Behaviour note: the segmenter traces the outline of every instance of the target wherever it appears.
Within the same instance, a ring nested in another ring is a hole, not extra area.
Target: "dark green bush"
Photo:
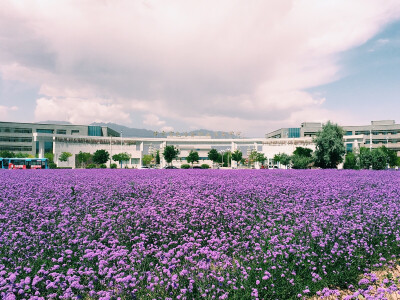
[[[104,164],[100,164],[100,166],[99,167],[103,169],[108,167]]]
[[[113,163],[110,165],[111,170],[112,169],[116,169],[117,168],[117,164]]]
[[[201,167],[203,169],[208,169],[211,167],[207,164],[202,164]]]
[[[96,168],[96,164],[90,164],[86,166],[86,169],[92,169]]]
[[[190,165],[188,164],[182,164],[181,167],[181,169],[189,169],[190,167]]]
[[[49,168],[52,169],[56,169],[57,168],[57,164],[53,162],[49,162]]]

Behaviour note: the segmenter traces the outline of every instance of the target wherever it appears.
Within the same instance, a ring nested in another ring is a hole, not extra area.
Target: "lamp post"
[[[220,151],[222,158],[222,168],[224,166],[223,159],[224,150],[220,150]]]
[[[122,152],[122,145],[123,141],[122,136],[122,129],[121,132],[121,154]]]

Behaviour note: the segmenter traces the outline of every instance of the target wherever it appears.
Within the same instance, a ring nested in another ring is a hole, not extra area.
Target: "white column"
[[[39,158],[44,158],[44,154],[45,150],[44,142],[45,141],[41,140],[39,142]]]

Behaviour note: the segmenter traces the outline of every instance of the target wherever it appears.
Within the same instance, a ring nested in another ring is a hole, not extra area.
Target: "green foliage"
[[[182,164],[181,167],[181,169],[190,169],[190,165],[188,164]]]
[[[91,162],[92,156],[90,153],[80,151],[78,155],[76,156],[79,167],[85,167],[87,163]]]
[[[381,147],[381,148],[384,153],[386,154],[387,158],[387,163],[388,163],[390,167],[394,167],[399,165],[397,161],[398,160],[397,153],[394,151],[384,146]]]
[[[86,166],[86,169],[93,169],[97,167],[96,164],[90,164]]]
[[[345,169],[359,169],[359,164],[357,162],[357,158],[355,154],[351,152],[348,152],[345,157],[345,161],[343,167]]]
[[[157,150],[155,160],[156,160],[156,164],[159,165],[161,161],[160,157],[160,153],[159,150]]]
[[[14,157],[19,158],[33,158],[34,156],[30,154],[26,153],[25,153],[20,152],[16,153]]]
[[[149,165],[153,159],[153,156],[149,154],[145,154],[147,155],[143,155],[142,160],[142,165],[145,166]]]
[[[208,158],[215,163],[216,162],[217,162],[220,156],[220,155],[216,149],[211,149],[208,153]]]
[[[258,156],[258,152],[256,150],[252,150],[248,158],[249,163],[251,164],[257,161]]]
[[[62,153],[59,158],[59,159],[61,162],[65,162],[69,160],[67,159],[73,155],[69,152],[62,152]]]
[[[57,167],[56,163],[52,162],[48,162],[50,163],[48,164],[50,169],[56,169]]]
[[[301,147],[296,147],[295,152],[294,150],[293,155],[297,155],[299,156],[311,158],[312,156],[312,151],[313,153],[312,149]]]
[[[359,167],[362,169],[369,169],[372,165],[372,156],[371,152],[368,148],[362,147],[360,148],[359,157]]]
[[[310,157],[303,156],[297,155],[293,155],[291,158],[292,164],[292,168],[295,169],[307,169],[312,162],[312,158]]]
[[[116,169],[117,168],[117,164],[113,163],[110,165],[111,170],[112,169]]]
[[[5,158],[13,158],[15,157],[15,153],[12,152],[7,150],[3,150],[5,151],[0,151],[0,157]]]
[[[343,156],[345,153],[345,147],[343,141],[344,130],[336,124],[332,124],[329,120],[317,134],[314,140],[316,145],[315,156],[315,165],[324,169],[329,168],[336,168],[339,163],[343,161]]]
[[[225,151],[221,157],[221,161],[223,156],[223,167],[228,167],[231,163],[232,157],[232,153],[230,151],[226,151],[226,153]]]
[[[191,150],[186,159],[188,163],[191,163],[193,165],[194,162],[198,162],[199,160],[199,155],[197,151],[195,151]]]
[[[101,164],[99,167],[103,169],[107,168],[108,167],[104,164]]]
[[[290,165],[291,161],[291,156],[287,155],[289,154],[283,153],[281,154],[280,155],[280,163],[285,166],[286,166],[286,167]]]
[[[50,152],[47,153],[46,154],[45,152],[44,157],[48,159],[49,163],[54,163],[54,154]],[[50,168],[50,165],[49,166]]]
[[[389,158],[387,154],[382,148],[378,148],[371,151],[372,159],[372,169],[377,170],[383,170],[387,168],[388,160]]]
[[[201,167],[203,169],[208,169],[211,167],[207,164],[202,164]]]
[[[99,165],[101,164],[105,164],[110,158],[110,154],[106,150],[100,149],[101,150],[97,150],[93,155],[93,161],[94,163]]]
[[[264,163],[266,159],[264,153],[258,153],[256,159],[256,161],[262,163],[262,164]]]
[[[122,169],[122,163],[125,161],[129,161],[131,157],[131,155],[125,152],[117,154],[116,154],[112,156],[112,158],[114,161],[118,161],[120,164]]]
[[[242,159],[242,152],[239,150],[235,150],[232,154],[232,160],[236,161],[237,162],[241,161]]]
[[[173,160],[177,158],[179,153],[180,153],[179,149],[172,145],[168,145],[170,146],[166,146],[163,153],[164,158],[166,161],[166,162],[170,164]]]

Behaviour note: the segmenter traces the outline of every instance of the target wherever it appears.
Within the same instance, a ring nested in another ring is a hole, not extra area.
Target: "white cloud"
[[[168,125],[215,129],[234,130],[240,125],[240,131],[258,135],[277,125],[279,120],[283,123],[297,115],[313,119],[322,114],[328,118],[338,117],[340,122],[340,112],[325,110],[323,103],[331,101],[305,92],[309,88],[339,79],[341,67],[337,60],[340,53],[362,44],[375,35],[387,24],[400,17],[400,6],[397,0],[348,0],[331,1],[309,0],[283,0],[236,2],[229,0],[209,1],[179,0],[172,3],[159,0],[142,2],[122,0],[101,2],[94,0],[78,2],[60,0],[36,3],[28,1],[4,1],[0,17],[0,71],[4,79],[22,80],[39,86],[43,98],[37,99],[36,118],[47,118],[40,111],[46,111],[55,117],[87,123],[94,120],[128,122],[133,112],[141,114],[145,125],[154,126],[165,126],[165,119],[175,119],[181,122]],[[88,111],[77,108],[86,106]]]
[[[161,126],[165,124],[165,121],[160,120],[158,116],[154,114],[146,114],[144,117],[143,124],[151,126]]]
[[[11,120],[10,115],[11,112],[19,110],[17,106],[6,106],[0,105],[0,119],[4,121]]]
[[[41,98],[36,101],[36,108],[34,112],[35,118],[37,121],[50,120],[65,120],[75,124],[85,124],[93,122],[101,122],[130,123],[129,114],[125,112],[123,107],[119,105],[103,103],[102,99],[95,99],[91,100],[76,98],[65,98],[61,99],[55,98]]]

